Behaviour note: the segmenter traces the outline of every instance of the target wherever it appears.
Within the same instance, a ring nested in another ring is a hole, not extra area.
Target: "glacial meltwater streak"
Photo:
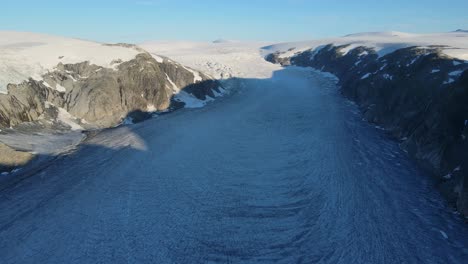
[[[468,263],[468,229],[461,219],[446,203],[432,184],[430,178],[415,167],[395,142],[387,138],[384,132],[363,121],[356,107],[341,96],[333,80],[317,73],[295,68],[276,71],[271,79],[235,79],[228,81],[237,87],[232,95],[200,109],[179,111],[130,126],[107,130],[89,140],[74,153],[61,158],[12,187],[0,190],[0,263],[306,263]]]

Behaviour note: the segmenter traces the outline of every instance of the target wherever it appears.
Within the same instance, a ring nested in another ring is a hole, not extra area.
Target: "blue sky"
[[[375,1],[367,0],[354,1],[344,0],[237,0],[233,1],[217,0],[83,0],[76,1],[56,0],[4,0],[0,5],[0,30],[32,31],[107,42],[132,42],[136,43],[146,40],[213,40],[218,38],[244,40],[290,41],[343,35],[356,32],[396,30],[410,32],[435,32],[450,31],[460,28],[468,28],[468,0],[441,1],[437,0],[379,0]]]

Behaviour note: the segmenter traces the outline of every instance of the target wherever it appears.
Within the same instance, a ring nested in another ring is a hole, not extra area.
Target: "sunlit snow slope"
[[[11,83],[17,84],[31,77],[40,80],[42,75],[53,69],[58,63],[69,64],[87,61],[93,64],[107,68],[112,68],[124,61],[128,61],[134,58],[140,53],[137,49],[119,46],[111,46],[95,42],[27,32],[20,32],[0,31],[0,93],[6,93],[7,84]]]
[[[379,55],[383,56],[398,49],[415,46],[421,47],[440,46],[445,54],[452,57],[464,60],[468,60],[468,32],[459,31],[446,33],[422,34],[415,34],[393,31],[388,32],[375,32],[351,34],[343,37],[313,40],[309,41],[295,42],[276,44],[265,47],[270,52],[285,52],[281,57],[290,57],[297,52],[312,49],[319,49],[325,45],[332,44],[336,46],[343,45],[349,45],[347,48],[342,50],[344,53],[357,47],[362,46],[374,48]]]
[[[150,52],[167,56],[181,63],[209,74],[216,78],[223,79],[234,77],[257,78],[266,78],[271,77],[272,71],[279,69],[279,66],[266,62],[259,52],[260,48],[268,44],[263,42],[216,41],[211,43],[209,42],[173,42],[154,41],[142,43],[139,46]]]

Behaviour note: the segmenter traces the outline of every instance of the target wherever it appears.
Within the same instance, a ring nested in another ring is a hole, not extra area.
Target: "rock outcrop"
[[[0,143],[0,172],[7,171],[14,169],[16,167],[24,165],[31,161],[34,157],[34,155],[28,152],[20,151],[11,148],[4,144]]]
[[[265,58],[274,63],[310,67],[335,74],[340,80],[341,91],[343,95],[357,102],[367,120],[383,127],[394,137],[401,141],[401,146],[424,168],[433,174],[443,194],[456,205],[461,213],[468,217],[468,66],[465,62],[444,55],[438,46],[403,48],[381,57],[371,48],[361,46],[344,53],[348,45],[339,46],[329,45],[317,49],[300,52],[291,57],[284,57],[279,53],[271,54]]]
[[[213,91],[219,92],[219,83],[205,75],[183,66],[168,59],[157,56],[153,56],[139,48],[140,53],[132,60],[124,62],[117,60],[113,62],[114,68],[107,68],[91,64],[87,61],[74,64],[58,64],[54,70],[42,76],[41,80],[31,78],[19,84],[8,84],[8,94],[0,94],[0,129],[14,127],[26,122],[49,126],[58,122],[69,124],[73,130],[74,122],[77,127],[92,128],[101,128],[113,126],[121,122],[129,113],[137,111],[148,112],[165,111],[183,106],[183,102],[177,102],[174,96],[181,91],[187,92],[192,96],[204,101],[207,96],[214,97]]]

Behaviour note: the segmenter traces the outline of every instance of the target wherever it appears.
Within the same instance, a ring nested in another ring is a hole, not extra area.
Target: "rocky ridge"
[[[221,93],[220,83],[201,73],[197,72],[165,58],[154,56],[140,49],[141,53],[132,60],[126,62],[114,61],[115,69],[107,68],[84,62],[73,64],[65,64],[59,63],[55,69],[44,75],[39,80],[31,78],[19,84],[8,84],[8,94],[0,94],[0,128],[13,128],[26,122],[49,126],[56,121],[63,121],[60,123],[73,129],[81,127],[88,128],[102,128],[117,125],[125,118],[127,114],[137,110],[145,112],[165,111],[183,106],[184,102],[178,98],[178,93],[189,93],[185,95],[203,101],[207,96],[215,98],[215,93]],[[183,90],[189,86],[188,92]],[[63,122],[65,119],[72,122]]]

